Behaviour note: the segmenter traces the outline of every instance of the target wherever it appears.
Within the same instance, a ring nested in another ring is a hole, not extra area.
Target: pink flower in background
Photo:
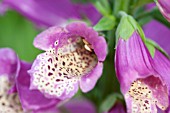
[[[106,113],[126,113],[125,107],[123,106],[122,102],[117,101],[114,105],[108,112],[103,112]]]
[[[87,92],[93,89],[97,81],[100,77],[102,73],[103,65],[103,61],[105,60],[107,52],[107,45],[105,39],[90,27],[89,27],[84,23],[78,22],[76,23],[72,23],[64,27],[52,27],[41,33],[35,38],[34,42],[34,46],[45,51],[45,52],[37,56],[34,62],[30,71],[29,72],[31,76],[31,89],[37,89],[43,93],[44,93],[46,97],[50,98],[54,98],[65,99],[73,97],[78,90],[79,85],[82,92]]]
[[[44,110],[42,109],[32,113],[97,113],[96,110],[96,109],[93,103],[86,99],[82,97],[77,97],[79,98],[75,98],[71,99],[68,101],[57,107],[52,107],[48,109],[44,109]]]
[[[19,12],[23,15],[27,17],[28,19],[32,21],[38,25],[43,26],[47,26],[47,27],[55,25],[59,25],[64,23],[71,19],[79,20],[87,18],[88,19],[94,24],[99,20],[101,16],[99,13],[92,4],[84,4],[72,3],[71,0],[31,0],[9,0],[3,0],[3,4]]]
[[[38,90],[34,90],[34,91],[29,90],[30,82],[30,77],[27,72],[28,69],[30,68],[31,64],[24,62],[19,60],[15,52],[12,50],[8,48],[3,48],[1,49],[0,50],[0,82],[1,86],[0,91],[0,110],[5,110],[2,112],[15,113],[23,113],[24,110],[26,112],[31,111],[29,112],[34,111],[36,110],[48,108],[52,106],[56,106],[56,104],[60,101],[58,100],[54,100],[45,98]]]
[[[170,22],[170,0],[156,0],[156,3],[161,12],[166,19]]]
[[[169,42],[170,38],[169,35],[170,37],[170,29],[164,25],[159,22],[155,20],[152,20],[152,21],[148,23],[143,26],[144,34],[145,32],[146,37],[151,39],[158,43],[170,56],[170,46]]]
[[[18,113],[22,113],[23,111],[17,94],[15,93],[10,94],[11,87],[15,87],[15,76],[17,72],[17,65],[18,63],[16,54],[10,49],[6,48],[2,49],[0,49],[0,56],[1,54],[0,61],[0,112]]]

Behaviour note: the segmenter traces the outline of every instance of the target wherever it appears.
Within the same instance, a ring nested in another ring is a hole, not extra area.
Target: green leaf
[[[129,5],[131,0],[114,0],[114,15],[118,15],[119,10],[120,11],[123,11],[128,12],[129,8]]]
[[[104,16],[110,15],[111,14],[111,10],[109,2],[109,0],[93,0],[92,2],[93,4],[100,13]]]
[[[142,21],[144,21],[146,19],[150,20],[153,19],[153,18],[166,26],[170,28],[170,24],[163,16],[160,12],[158,8],[156,7],[154,8],[150,11],[146,12],[145,10],[145,12],[138,14],[140,15],[135,16],[136,19],[141,22]],[[143,23],[149,22],[147,21]]]
[[[96,31],[105,31],[113,29],[116,24],[116,20],[114,16],[110,15],[111,16],[106,16],[102,17],[100,21],[93,27]]]
[[[103,102],[100,107],[100,113],[107,112],[111,109],[118,100],[123,100],[123,98],[121,94],[117,93],[112,93],[114,94],[109,95]]]
[[[13,11],[8,11],[4,16],[0,16],[0,27],[1,25],[0,32],[0,47],[9,47],[13,49],[14,49],[21,59],[28,61],[33,61],[33,60],[40,51],[33,46],[33,42],[34,38],[38,33],[38,32],[33,25],[33,24],[17,13]]]

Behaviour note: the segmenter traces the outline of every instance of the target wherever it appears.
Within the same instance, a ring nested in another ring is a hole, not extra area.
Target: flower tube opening
[[[138,79],[132,83],[130,88],[128,92],[127,92],[125,96],[126,100],[131,101],[131,108],[132,112],[139,112],[144,113],[142,112],[149,113],[153,112],[156,113],[157,111],[157,107],[163,111],[167,109],[169,105],[168,92],[167,88],[161,81],[158,77],[150,76],[146,78],[142,78]]]

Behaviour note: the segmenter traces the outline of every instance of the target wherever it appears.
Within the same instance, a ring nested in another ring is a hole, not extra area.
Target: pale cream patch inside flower
[[[159,102],[159,101],[154,95],[153,89],[151,89],[149,85],[145,84],[146,83],[142,80],[144,79],[141,79],[134,81],[131,85],[130,89],[126,95],[125,99],[126,98],[131,98],[132,100],[132,113],[157,113],[157,111],[156,104],[160,109],[165,110],[166,110],[168,106],[168,104],[165,105],[167,106],[161,105],[163,104]],[[168,94],[162,98],[164,98],[168,99]],[[157,87],[157,84],[154,85]],[[154,89],[157,90],[159,89]]]
[[[74,90],[75,85],[81,77],[88,74],[96,65],[98,61],[96,56],[90,44],[85,40],[79,37],[78,38],[74,40],[70,38],[68,41],[68,44],[58,48],[58,51],[53,48],[52,48],[43,55],[45,56],[40,56],[37,58],[41,60],[38,67],[36,67],[37,72],[35,73],[34,74],[34,82],[33,80],[34,85],[38,86],[39,90],[47,93],[54,96],[61,96],[65,90],[67,95],[70,91]],[[59,41],[56,41],[53,45],[58,46]]]
[[[8,76],[2,76],[1,74],[0,79],[0,113],[2,112],[3,113],[23,113],[23,111],[18,97],[17,94],[8,94],[8,90],[10,89],[11,85],[7,77]]]

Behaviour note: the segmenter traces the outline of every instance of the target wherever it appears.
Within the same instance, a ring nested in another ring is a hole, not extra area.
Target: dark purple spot
[[[48,62],[51,62],[52,64],[52,58],[50,58],[49,57]]]
[[[48,83],[44,85],[48,86],[50,84]]]
[[[55,71],[54,67],[53,69],[52,67],[52,71]]]
[[[58,72],[59,76],[63,75],[60,73],[59,73]]]
[[[53,66],[55,66],[56,69],[57,67],[57,63]]]
[[[50,71],[50,66],[48,64],[48,68]]]
[[[65,66],[65,62],[64,61],[62,62],[63,66]]]
[[[56,79],[56,82],[62,81],[60,79]]]
[[[68,75],[65,73],[63,73],[63,75]]]
[[[144,101],[146,102],[144,103],[149,104],[149,101],[147,100]]]
[[[58,61],[58,57],[56,57],[57,62]]]
[[[53,73],[49,72],[48,75],[49,76],[53,75]]]

